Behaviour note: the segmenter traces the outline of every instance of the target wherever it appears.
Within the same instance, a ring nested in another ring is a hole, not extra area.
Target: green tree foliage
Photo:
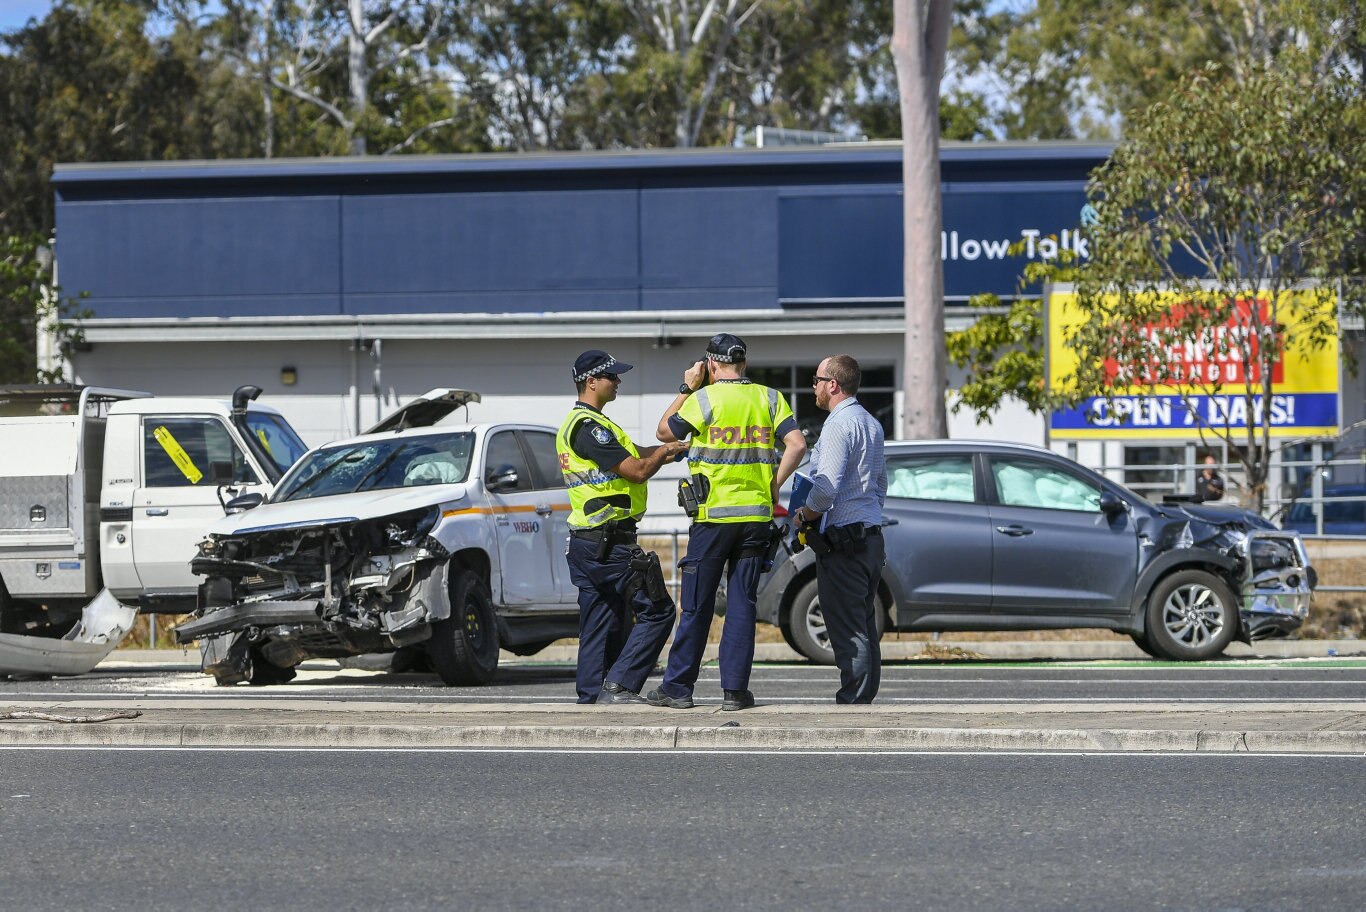
[[[1366,14],[1358,0],[1156,0],[1140,4],[1113,3],[1108,0],[1036,0],[1022,3],[993,4],[965,14],[966,25],[953,52],[969,71],[995,86],[992,125],[998,135],[1010,139],[1118,138],[1128,118],[1173,92],[1188,75],[1210,62],[1223,62],[1235,80],[1265,68],[1286,55],[1304,54],[1304,64],[1320,76],[1345,66],[1360,75],[1366,54]]]
[[[7,53],[0,54],[0,235],[50,234],[52,227],[52,201],[47,182],[55,162],[146,160],[205,157],[213,149],[204,145],[218,112],[207,112],[201,103],[201,74],[196,60],[168,38],[148,38],[149,4],[103,0],[68,0],[57,5],[46,18],[1,38]]]
[[[967,372],[967,379],[960,385],[952,409],[956,413],[969,408],[978,422],[987,422],[1006,399],[1015,398],[1036,414],[1045,414],[1061,400],[1047,389],[1045,379],[1045,330],[1041,290],[1047,283],[1072,282],[1078,277],[1079,264],[1073,252],[1060,249],[1056,260],[1027,262],[1017,296],[1005,303],[995,293],[971,296],[969,306],[977,316],[968,328],[947,335],[946,343],[949,362]],[[1008,247],[1008,254],[1019,257],[1027,252],[1025,240]]]
[[[1271,448],[1270,429],[1260,410],[1273,394],[1273,368],[1291,346],[1322,347],[1336,336],[1335,291],[1348,313],[1364,311],[1360,254],[1366,235],[1366,102],[1354,78],[1282,66],[1233,75],[1212,64],[1189,80],[1170,100],[1152,106],[1131,121],[1126,139],[1094,176],[1090,191],[1102,219],[1091,240],[1092,259],[1077,275],[1078,300],[1087,317],[1068,343],[1079,357],[1074,398],[1099,389],[1108,395],[1183,380],[1192,394],[1228,394],[1241,399],[1248,418],[1245,431],[1216,420],[1200,428],[1240,454],[1256,505],[1261,504]],[[1173,377],[1172,349],[1190,345],[1241,366],[1239,382]],[[1296,312],[1285,308],[1281,295],[1295,287],[1307,287],[1309,303]],[[1270,302],[1266,309],[1243,304],[1260,295]],[[1177,301],[1156,295],[1160,290],[1176,291]]]
[[[64,378],[61,366],[40,366],[37,355],[37,337],[40,327],[46,327],[58,349],[65,344],[81,341],[80,331],[71,321],[85,314],[78,311],[76,302],[63,298],[60,289],[52,285],[50,260],[37,235],[20,237],[12,236],[0,240],[0,383],[13,384],[60,381]]]

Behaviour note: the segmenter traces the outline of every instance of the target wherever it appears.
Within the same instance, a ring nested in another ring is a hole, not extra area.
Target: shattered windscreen
[[[365,491],[463,482],[468,474],[475,437],[471,432],[452,433],[361,442],[318,450],[307,456],[284,480],[271,500],[279,502]]]

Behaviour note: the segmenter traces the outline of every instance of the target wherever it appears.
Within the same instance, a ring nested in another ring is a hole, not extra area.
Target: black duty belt
[[[865,536],[876,536],[884,534],[881,526],[867,526],[863,526]],[[831,527],[841,529],[850,528],[863,524],[854,523],[841,526]]]
[[[571,537],[597,543],[601,543],[608,534],[612,542],[623,543],[634,543],[637,539],[637,533],[633,530],[617,530],[611,533],[603,529],[577,529],[570,532]]]

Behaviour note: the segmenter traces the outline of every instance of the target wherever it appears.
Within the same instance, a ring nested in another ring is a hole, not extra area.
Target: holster
[[[603,534],[601,539],[597,544],[597,548],[594,557],[596,561],[603,561],[610,552],[616,536],[618,522],[614,520],[610,520],[599,527]]]
[[[769,529],[769,542],[764,556],[763,567],[763,572],[767,572],[773,568],[779,548],[784,544],[784,530],[777,522],[771,522]]]
[[[804,523],[798,528],[797,539],[798,546],[806,547],[810,547],[813,552],[819,556],[827,555],[838,549],[834,545],[827,534],[820,531],[818,523]],[[801,550],[799,547],[794,550]]]
[[[648,599],[655,605],[667,604],[672,606],[673,602],[668,590],[657,552],[648,552],[636,547],[629,560],[630,573],[622,593],[629,604],[636,591],[643,589]]]
[[[678,504],[689,518],[696,519],[700,512],[701,505],[705,503],[710,489],[710,482],[704,474],[697,473],[679,481],[678,492]]]

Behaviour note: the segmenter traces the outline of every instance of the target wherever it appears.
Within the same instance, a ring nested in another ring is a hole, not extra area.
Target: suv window
[[[536,484],[538,488],[548,489],[565,488],[565,484],[555,443],[555,435],[545,432],[523,431],[523,438],[526,443],[538,475]]]
[[[143,423],[144,441],[145,487],[213,486],[209,465],[214,462],[232,463],[232,478],[237,482],[259,483],[257,476],[221,421],[212,417],[146,418]]]
[[[520,491],[531,490],[533,486],[533,478],[515,433],[511,431],[504,431],[494,434],[489,440],[486,451],[485,481],[508,465],[517,472],[518,480],[515,488],[503,490],[503,494],[511,490]]]
[[[999,456],[991,456],[991,464],[999,501],[1003,505],[1089,512],[1100,512],[1100,488],[1045,462],[1026,458]]]
[[[936,455],[890,456],[887,461],[888,484],[887,497],[971,503],[976,500],[971,456]]]

